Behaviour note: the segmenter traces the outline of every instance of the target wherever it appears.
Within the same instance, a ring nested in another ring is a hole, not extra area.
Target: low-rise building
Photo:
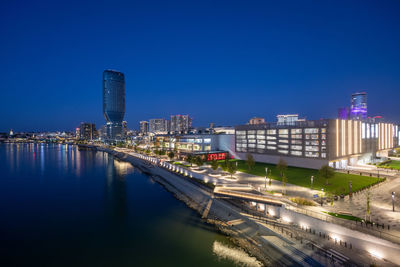
[[[247,153],[251,153],[256,161],[276,164],[281,158],[285,160],[288,165],[300,167],[317,169],[324,165],[328,164],[335,168],[345,168],[358,162],[368,162],[379,156],[387,156],[390,150],[400,145],[399,140],[399,126],[391,123],[370,123],[365,121],[355,120],[325,119],[326,120],[304,121],[295,121],[288,124],[268,123],[264,125],[241,125],[235,127],[235,151],[240,159],[246,159]]]

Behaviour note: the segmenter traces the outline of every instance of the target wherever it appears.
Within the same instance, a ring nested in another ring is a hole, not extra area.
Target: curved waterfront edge
[[[200,184],[181,177],[175,174],[158,167],[152,165],[147,162],[135,157],[103,147],[85,146],[85,148],[108,153],[120,160],[130,163],[143,172],[151,176],[154,180],[160,184],[176,198],[184,203],[190,208],[194,210],[201,216],[206,209],[212,194],[210,189]],[[212,210],[208,214],[207,218],[203,218],[205,222],[214,226],[216,230],[225,235],[236,245],[246,251],[249,255],[254,257],[264,266],[272,266],[278,264],[281,266],[300,266],[291,260],[286,258],[280,251],[271,246],[268,254],[264,251],[260,249],[260,245],[249,234],[245,234],[234,228],[228,224],[229,218],[234,211],[226,211],[227,206],[221,206],[221,203],[214,201]],[[252,229],[252,234],[256,234],[258,227],[250,221],[246,221],[247,227]],[[239,213],[238,216],[242,217]]]

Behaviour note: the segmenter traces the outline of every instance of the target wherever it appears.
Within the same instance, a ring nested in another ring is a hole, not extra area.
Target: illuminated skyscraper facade
[[[125,83],[124,74],[118,71],[110,70],[105,70],[103,73],[103,110],[106,121],[106,138],[110,141],[118,141],[124,139],[123,128],[123,124],[122,124],[125,112]]]
[[[367,94],[364,92],[360,93],[356,93],[352,94],[351,99],[350,119],[361,120],[365,120],[367,117]]]

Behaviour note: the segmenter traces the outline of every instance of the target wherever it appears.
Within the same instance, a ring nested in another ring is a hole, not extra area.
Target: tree
[[[160,155],[166,155],[166,151],[165,150],[161,150],[160,153]]]
[[[234,162],[230,161],[228,161],[227,168],[228,173],[232,174],[231,175],[231,179],[234,173],[235,174],[237,170],[236,164]]]
[[[173,159],[175,155],[173,151],[170,151],[168,154],[168,156],[170,159],[171,161]]]
[[[222,166],[223,171],[227,171],[228,169],[229,160],[227,159],[225,159],[221,166]]]
[[[366,217],[366,221],[371,221],[370,209],[371,195],[371,191],[368,189],[366,192]]]
[[[212,162],[211,160],[211,168],[215,171],[218,169],[219,165],[218,161],[217,160],[213,160]]]
[[[151,152],[149,148],[146,149],[146,154],[150,154]]]
[[[189,154],[186,158],[186,162],[187,160],[188,164],[189,162],[192,167],[192,163],[194,162],[194,156],[191,154]]]
[[[282,177],[282,184],[283,188],[282,189],[282,193],[285,193],[285,189],[287,181],[287,178],[285,174],[283,174]]]
[[[194,162],[195,160],[195,164],[199,167],[201,167],[204,163],[204,161],[202,157],[200,156],[196,156]]]
[[[329,183],[329,181],[327,181],[335,175],[334,170],[333,168],[328,165],[324,165],[319,169],[319,173],[320,177],[325,178],[326,182],[326,185],[330,184]]]
[[[248,167],[249,170],[252,170],[253,166],[254,168],[255,163],[254,159],[252,155],[253,154],[247,153],[246,158],[246,163]]]
[[[276,167],[279,171],[281,177],[285,176],[284,175],[284,171],[285,172],[287,168],[287,164],[285,160],[281,159],[280,159]]]

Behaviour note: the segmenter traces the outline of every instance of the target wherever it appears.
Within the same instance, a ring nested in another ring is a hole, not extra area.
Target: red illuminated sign
[[[211,153],[207,155],[207,161],[220,160],[225,160],[226,158],[226,153],[224,152],[220,152],[222,153]]]

